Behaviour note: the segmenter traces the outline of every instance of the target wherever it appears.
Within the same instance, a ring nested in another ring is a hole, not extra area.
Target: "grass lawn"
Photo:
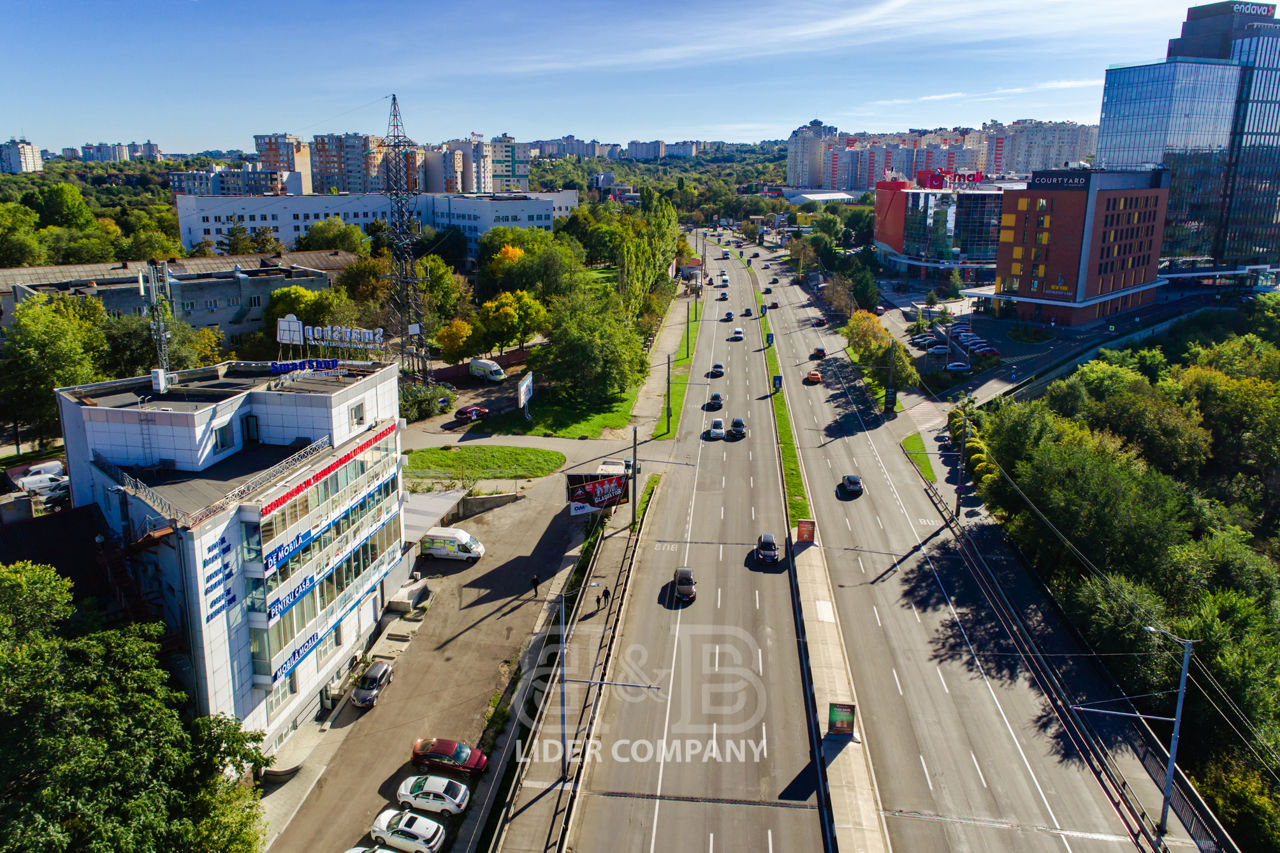
[[[564,401],[548,396],[534,396],[529,403],[532,421],[526,421],[522,412],[518,410],[488,419],[472,426],[468,431],[498,434],[522,434],[569,438],[598,438],[605,429],[623,429],[629,425],[630,417],[640,386],[636,385],[625,394],[608,403],[605,408],[580,401]]]
[[[617,279],[617,266],[606,266],[604,267],[590,269],[587,271],[592,278],[592,283],[599,284],[616,285]]]
[[[497,446],[451,446],[410,450],[408,467],[409,471],[433,472],[444,476],[473,479],[520,479],[546,476],[563,465],[566,457],[560,452],[536,448]]]
[[[922,438],[919,433],[913,433],[902,440],[901,445],[924,478],[931,483],[936,483],[936,477]]]
[[[773,406],[777,427],[780,453],[787,496],[788,512],[792,525],[798,519],[811,518],[809,504],[804,489],[792,426],[788,413],[783,392],[774,392],[770,398]],[[773,375],[782,375],[775,349],[767,346],[765,353],[771,383]],[[767,315],[760,320],[763,334],[767,335],[771,330]],[[759,305],[762,301],[762,296],[757,292],[756,298]]]
[[[700,300],[694,300],[691,319],[686,325],[684,335],[672,359],[672,375],[670,399],[666,401],[672,408],[671,430],[667,429],[665,409],[660,414],[650,439],[663,440],[673,438],[678,432],[689,377],[696,355],[696,344],[703,308]],[[652,368],[656,370],[665,370],[664,366],[660,365]],[[685,358],[686,346],[690,355]]]

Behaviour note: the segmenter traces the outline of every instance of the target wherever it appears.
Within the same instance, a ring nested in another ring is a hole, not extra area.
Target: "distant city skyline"
[[[121,16],[87,0],[68,0],[51,31],[46,10],[29,4],[10,9],[10,32],[49,33],[49,38],[12,39],[3,61],[12,79],[32,79],[39,85],[9,87],[0,97],[0,137],[19,136],[52,151],[87,143],[153,140],[166,152],[253,148],[254,133],[385,132],[389,92],[398,93],[409,136],[429,144],[478,132],[488,138],[505,132],[522,141],[572,135],[607,142],[700,139],[741,142],[786,138],[794,128],[816,117],[843,130],[880,132],[1033,119],[1098,123],[1104,72],[1109,65],[1160,59],[1192,3],[1148,0],[1119,4],[1088,0],[957,0],[944,6],[924,0],[808,0],[784,5],[754,1],[603,6],[554,0],[536,7],[497,0],[476,20],[473,7],[402,3],[387,11],[322,0],[301,4],[144,0]]]

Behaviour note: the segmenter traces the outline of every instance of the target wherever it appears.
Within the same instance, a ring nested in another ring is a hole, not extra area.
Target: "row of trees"
[[[260,749],[262,734],[244,732],[237,720],[223,716],[189,719],[180,712],[185,698],[169,686],[169,676],[158,664],[160,624],[137,624],[101,629],[93,612],[80,612],[72,604],[71,583],[50,566],[23,562],[0,566],[0,750],[0,846],[7,850],[83,851],[92,850],[215,853],[255,853],[264,847],[265,826],[256,792],[237,780],[270,762]]]
[[[1051,387],[1042,399],[1026,403],[1001,402],[968,414],[977,436],[967,442],[970,469],[986,502],[1006,519],[1007,528],[1066,607],[1094,649],[1102,653],[1128,694],[1147,712],[1170,716],[1182,654],[1142,628],[1154,624],[1196,640],[1194,678],[1184,711],[1181,758],[1244,850],[1280,850],[1280,791],[1274,757],[1280,747],[1280,600],[1276,559],[1280,502],[1280,296],[1261,297],[1250,326],[1240,327],[1228,316],[1185,323],[1157,346],[1107,352]],[[1064,547],[1059,533],[1081,551],[1083,560]],[[951,423],[956,435],[965,428],[959,415]]]

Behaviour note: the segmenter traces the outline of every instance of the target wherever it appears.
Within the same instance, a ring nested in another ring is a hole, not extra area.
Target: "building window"
[[[206,301],[206,306],[209,311],[215,311],[217,307],[217,299],[210,299]]]
[[[272,719],[276,711],[287,703],[297,692],[296,673],[290,673],[290,675],[274,686],[268,698],[267,705],[268,720]]]
[[[261,307],[261,295],[253,295],[249,297],[249,307],[252,308]]]
[[[246,562],[259,562],[262,558],[262,553],[260,533],[260,525],[255,522],[249,522],[241,521],[241,559]]]
[[[352,428],[364,426],[365,422],[364,402],[359,402],[352,405],[349,410],[350,423]]]
[[[211,231],[208,227],[203,229],[203,234],[206,236],[210,235]]]
[[[210,221],[210,217],[206,215],[202,217],[202,222],[208,223]]]
[[[228,449],[233,446],[234,440],[234,431],[232,423],[228,423],[222,427],[216,429],[214,433],[215,442],[214,451],[219,452]]]
[[[253,671],[257,675],[270,675],[270,653],[267,640],[267,630],[258,628],[250,628],[250,643]],[[263,600],[262,607],[259,612],[265,612],[265,600]],[[252,592],[249,600],[252,604]]]
[[[1020,211],[1024,211],[1028,210],[1029,204],[1029,198],[1023,197],[1018,199],[1017,209]]]
[[[195,303],[194,301],[185,301],[181,303],[181,307],[184,313],[190,313],[194,311]]]
[[[1024,250],[1022,246],[1014,246],[1012,250],[1012,257],[1019,260],[1023,258]]]
[[[317,670],[323,666],[324,662],[332,656],[342,645],[341,630],[341,624],[338,625],[318,642],[315,653]]]

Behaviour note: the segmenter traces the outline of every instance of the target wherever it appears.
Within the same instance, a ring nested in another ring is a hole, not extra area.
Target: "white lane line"
[[[754,522],[755,518],[755,508],[753,504],[752,509],[752,519]]]
[[[895,669],[891,667],[891,671],[893,675],[897,689],[900,695],[903,695],[903,693],[900,682]]]
[[[988,786],[985,780],[985,777],[973,752],[971,750],[971,757],[984,788],[987,788]]]
[[[723,544],[721,544],[718,549],[719,551],[718,560],[722,561],[723,559]]]
[[[877,522],[880,528],[881,530],[882,528],[883,531],[884,527],[877,513],[876,518]]]
[[[714,853],[714,833],[709,833],[709,847],[708,849],[709,853]]]
[[[949,690],[946,684],[939,666],[936,671],[945,693],[949,694]]]
[[[882,627],[882,623],[878,614],[878,610],[874,604],[873,606],[873,612],[875,616],[877,623],[877,627]]]
[[[720,511],[721,519],[722,521],[724,518],[724,507],[722,506]]]
[[[847,529],[851,531],[851,525],[848,518],[846,516],[845,519],[844,519],[846,523]]]
[[[921,622],[919,614],[913,603],[911,603],[911,607],[916,620],[919,624]]]
[[[829,458],[826,458],[826,463],[829,469],[832,468],[831,462]]]
[[[924,774],[929,786],[930,791],[933,792],[933,786],[922,753],[920,756],[920,760]]]
[[[753,490],[754,486],[754,481],[753,474],[750,478],[750,486]]]
[[[722,461],[727,461],[727,450],[723,452],[722,453]]]
[[[725,478],[726,477],[722,476],[722,490],[725,486]]]
[[[718,671],[719,648],[717,644],[714,648],[714,670]],[[718,601],[719,599],[719,589],[718,591]]]
[[[865,574],[865,568],[863,564],[862,559],[861,557],[858,557],[858,562],[861,572]]]
[[[815,414],[814,417],[814,421],[816,425],[819,421],[818,422],[818,418]]]
[[[771,828],[767,832],[768,849],[768,853],[772,853],[773,849]]]
[[[749,450],[749,461],[753,461],[753,452]],[[751,413],[748,413],[748,417],[749,415]]]
[[[755,592],[755,604],[757,611],[759,608],[759,593],[758,588]]]
[[[763,676],[762,648],[758,646],[758,671],[761,676]]]

